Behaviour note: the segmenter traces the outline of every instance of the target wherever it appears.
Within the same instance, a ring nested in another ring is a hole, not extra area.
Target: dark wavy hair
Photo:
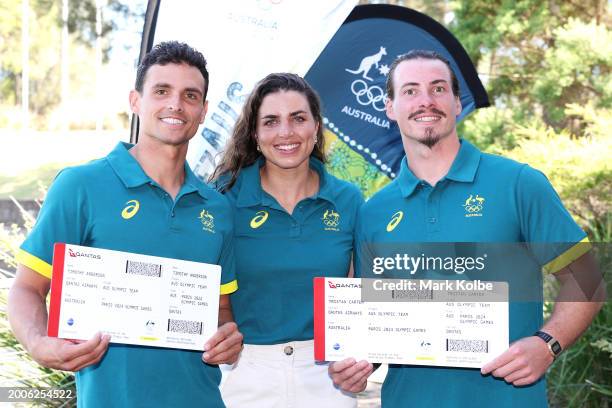
[[[217,182],[218,188],[222,191],[227,191],[233,186],[242,168],[247,167],[255,163],[263,155],[257,149],[257,143],[255,138],[258,114],[263,100],[267,95],[281,91],[297,91],[306,97],[314,120],[318,123],[317,140],[311,155],[325,163],[323,128],[320,99],[312,87],[300,76],[290,73],[271,73],[257,83],[247,99],[224,151],[221,161],[211,176],[210,181]],[[220,183],[220,178],[224,179]]]
[[[135,89],[142,94],[145,77],[150,67],[154,65],[181,64],[185,64],[197,68],[201,73],[204,79],[203,101],[205,100],[208,88],[209,78],[209,74],[206,67],[207,63],[205,57],[198,51],[184,43],[173,41],[169,41],[156,44],[151,51],[147,53],[138,67],[135,84]]]

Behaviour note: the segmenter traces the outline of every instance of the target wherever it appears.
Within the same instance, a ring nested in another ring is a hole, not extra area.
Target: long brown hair
[[[281,91],[296,91],[305,96],[307,100],[314,119],[318,124],[317,139],[311,155],[325,163],[323,127],[320,102],[318,95],[306,81],[298,75],[290,73],[274,73],[268,75],[257,83],[243,106],[241,113],[233,129],[232,135],[227,144],[220,162],[211,176],[209,181],[218,181],[223,175],[229,175],[228,180],[218,187],[223,191],[229,190],[235,182],[242,168],[250,166],[258,160],[262,153],[257,150],[257,143],[255,138],[258,114],[263,100],[267,95]]]

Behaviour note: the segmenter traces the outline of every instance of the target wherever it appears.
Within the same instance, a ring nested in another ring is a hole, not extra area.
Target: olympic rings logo
[[[334,228],[338,226],[340,222],[340,216],[336,211],[332,210],[326,210],[324,214],[323,215],[322,220],[323,224],[327,227]]]
[[[466,205],[465,207],[466,211],[472,213],[476,212],[480,212],[482,209],[483,208],[482,205]]]
[[[337,227],[339,224],[339,220],[335,219],[336,220],[323,220],[324,225],[330,227]]]
[[[351,91],[356,97],[357,102],[362,105],[366,106],[371,104],[374,109],[380,112],[385,111],[385,103],[386,95],[381,87],[375,86],[368,87],[368,84],[362,80],[355,80],[351,85]]]

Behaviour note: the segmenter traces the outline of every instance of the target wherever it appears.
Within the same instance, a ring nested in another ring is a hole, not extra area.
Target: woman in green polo
[[[357,187],[334,177],[325,171],[324,136],[320,105],[317,94],[302,78],[292,73],[269,74],[257,84],[245,104],[222,159],[213,176],[217,187],[226,195],[234,209],[236,267],[239,290],[231,296],[234,317],[244,337],[245,346],[240,359],[229,373],[222,387],[223,398],[228,407],[356,407],[355,395],[346,394],[335,388],[327,372],[327,365],[314,363],[313,354],[313,278],[319,276],[347,277],[350,273],[353,248],[353,235],[357,213],[364,199]]]

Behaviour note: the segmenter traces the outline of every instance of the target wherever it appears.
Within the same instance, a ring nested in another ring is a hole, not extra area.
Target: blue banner
[[[306,75],[307,81],[318,91],[323,103],[324,122],[326,129],[326,149],[329,159],[328,169],[335,175],[359,185],[366,197],[370,196],[397,175],[404,152],[397,124],[389,120],[385,113],[385,84],[390,65],[400,55],[414,49],[433,50],[448,58],[460,82],[462,110],[459,121],[477,108],[489,106],[488,97],[472,63],[461,45],[450,32],[430,17],[404,7],[385,5],[368,5],[356,7],[325,48]]]

